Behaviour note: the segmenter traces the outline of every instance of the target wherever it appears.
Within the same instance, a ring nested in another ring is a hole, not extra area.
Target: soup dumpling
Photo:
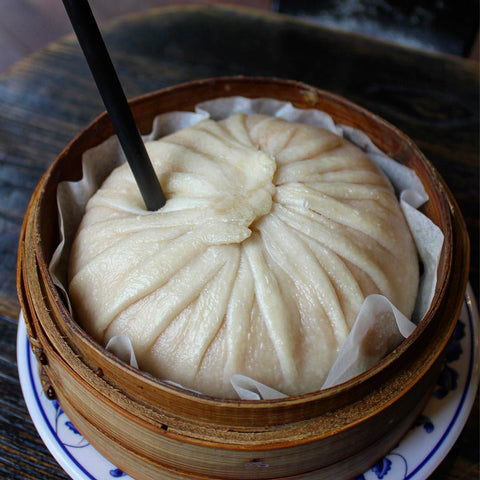
[[[129,335],[141,369],[214,397],[235,397],[229,380],[233,374],[244,374],[289,395],[319,390],[348,334],[365,297],[373,293],[383,294],[407,317],[413,312],[418,284],[418,262],[415,246],[391,185],[368,156],[352,143],[322,128],[262,115],[236,114],[222,121],[207,120],[145,145],[168,201],[164,207],[154,212],[147,211],[127,163],[115,169],[89,201],[71,252],[69,271],[69,293],[78,322],[103,346],[114,335]]]

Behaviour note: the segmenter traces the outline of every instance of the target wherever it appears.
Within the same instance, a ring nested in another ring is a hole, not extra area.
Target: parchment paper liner
[[[398,196],[401,206],[415,241],[423,270],[413,317],[410,321],[382,295],[371,295],[366,298],[352,329],[329,373],[322,388],[330,387],[348,380],[374,365],[412,333],[418,322],[428,310],[435,290],[438,265],[443,243],[443,235],[440,229],[417,209],[429,199],[422,184],[414,171],[395,161],[379,150],[363,132],[344,125],[336,124],[328,114],[314,109],[297,109],[289,103],[267,98],[251,99],[240,97],[227,97],[197,104],[195,112],[172,112],[157,116],[154,120],[151,133],[144,137],[145,141],[155,140],[207,118],[219,120],[236,113],[254,114],[258,113],[280,117],[286,120],[320,126],[346,138],[366,152],[390,180]],[[64,293],[68,301],[67,278],[68,258],[75,234],[84,212],[86,203],[114,168],[125,162],[123,153],[115,135],[83,155],[83,178],[77,182],[63,182],[58,186],[57,197],[61,241],[53,255],[50,265],[50,271],[55,283]],[[231,382],[240,399],[252,400],[276,398],[287,396],[244,375],[232,375]],[[122,360],[136,367],[137,363],[129,338],[119,336],[111,339],[106,346]],[[73,313],[70,303],[68,308]]]

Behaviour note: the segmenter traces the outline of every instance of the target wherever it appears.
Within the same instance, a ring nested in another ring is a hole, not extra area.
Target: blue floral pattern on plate
[[[445,364],[433,393],[423,412],[419,417],[409,432],[391,452],[355,480],[418,480],[427,478],[446,455],[460,433],[471,409],[478,384],[477,355],[475,348],[478,334],[478,313],[469,287],[461,314],[447,352]],[[22,390],[31,416],[43,440],[59,463],[74,480],[129,479],[132,478],[102,457],[81,435],[63,411],[57,401],[48,400],[43,391],[36,367],[35,357],[30,349],[23,319],[20,320],[17,342],[17,353]]]

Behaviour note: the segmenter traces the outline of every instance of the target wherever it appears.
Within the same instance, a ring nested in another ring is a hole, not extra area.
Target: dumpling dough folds
[[[207,120],[145,145],[168,200],[166,206],[155,212],[146,211],[136,184],[127,164],[115,169],[89,201],[71,252],[69,271],[69,293],[78,322],[103,346],[114,335],[129,335],[141,369],[214,397],[235,397],[229,380],[233,374],[244,374],[289,395],[319,390],[348,334],[365,297],[374,293],[384,294],[407,317],[413,312],[418,283],[418,262],[415,246],[391,185],[366,154],[346,140],[319,127],[295,123],[269,116],[236,114],[220,122]]]

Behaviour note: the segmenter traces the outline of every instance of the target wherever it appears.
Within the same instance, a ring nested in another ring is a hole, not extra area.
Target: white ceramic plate
[[[425,479],[432,473],[449,451],[460,434],[467,419],[474,401],[478,383],[478,311],[470,287],[468,287],[464,303],[453,338],[450,345],[445,366],[430,399],[415,425],[402,440],[399,445],[373,467],[355,480],[376,480]],[[23,393],[30,415],[44,443],[61,466],[73,480],[103,480],[120,478],[124,480],[132,478],[118,469],[97,452],[79,433],[56,401],[49,400],[43,392],[37,369],[36,359],[30,348],[22,315],[19,322],[17,341],[17,354],[19,374]]]

